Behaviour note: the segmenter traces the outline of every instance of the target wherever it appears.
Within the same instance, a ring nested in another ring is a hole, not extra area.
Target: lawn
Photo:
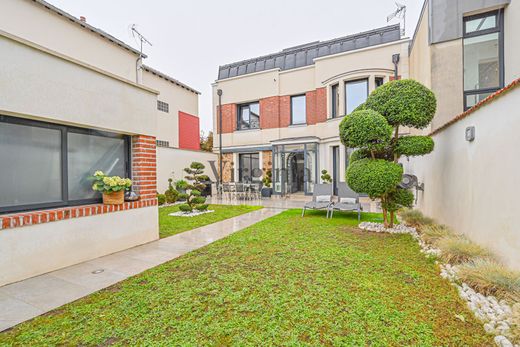
[[[481,324],[474,319],[452,286],[440,278],[434,261],[426,259],[409,235],[392,235],[361,232],[356,227],[356,216],[336,214],[333,220],[326,220],[323,212],[310,212],[302,219],[299,210],[289,210],[219,241],[33,320],[22,324],[0,335],[0,345],[95,345],[256,346],[261,345],[316,346],[490,346],[494,343],[483,331]],[[364,220],[373,220],[380,217],[365,213]]]
[[[160,228],[160,237],[162,238],[174,235],[186,231],[224,220],[230,218],[257,210],[263,208],[260,206],[253,206],[241,205],[237,206],[231,205],[210,205],[208,210],[213,210],[216,212],[206,214],[191,218],[189,217],[179,217],[167,216],[171,213],[178,212],[179,210],[178,206],[164,207],[159,209]]]

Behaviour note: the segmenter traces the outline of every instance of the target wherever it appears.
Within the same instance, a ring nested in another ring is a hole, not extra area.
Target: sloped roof
[[[57,7],[52,5],[46,1],[42,0],[32,0],[33,2],[38,4],[55,13],[88,30],[99,35],[108,41],[139,56],[141,52],[120,40],[102,30],[91,25],[79,19]],[[143,58],[147,57],[144,53]]]
[[[282,70],[287,70],[307,66],[314,64],[314,59],[326,56],[396,41],[401,40],[400,29],[400,24],[389,26],[326,41],[317,41],[285,49],[280,52],[241,61],[225,65],[219,67],[218,80],[234,77],[267,70],[278,68]]]
[[[148,66],[143,64],[142,66],[144,70],[149,72],[157,76],[177,85],[187,90],[196,94],[201,94],[200,92],[181,82],[180,81],[161,72]]]

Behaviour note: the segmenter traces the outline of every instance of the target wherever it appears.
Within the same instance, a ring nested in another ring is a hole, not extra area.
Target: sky
[[[132,24],[136,24],[138,30],[153,44],[144,48],[146,64],[189,85],[202,93],[199,99],[199,111],[201,130],[207,131],[212,129],[212,115],[211,84],[216,80],[219,66],[241,60],[277,52],[285,48],[319,40],[323,41],[388,25],[385,18],[396,9],[395,1],[391,0],[321,0],[265,0],[259,1],[237,0],[209,0],[189,1],[165,0],[46,0],[76,17],[85,16],[88,23],[103,30],[134,47],[138,47],[129,29]],[[399,0],[407,6],[406,25],[407,36],[412,37],[424,0]],[[394,24],[399,22],[395,19],[388,24]]]

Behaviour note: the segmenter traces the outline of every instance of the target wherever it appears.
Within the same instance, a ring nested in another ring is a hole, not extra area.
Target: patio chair
[[[327,219],[329,212],[329,208],[332,202],[333,188],[332,184],[315,184],[314,187],[312,201],[306,203],[302,210],[302,217],[304,216],[306,209],[311,209],[316,210],[327,209]]]
[[[359,201],[359,194],[355,192],[345,183],[338,183],[338,201],[331,204],[329,208],[329,215],[332,219],[334,210],[341,211],[358,211],[358,221],[360,221],[362,207]]]

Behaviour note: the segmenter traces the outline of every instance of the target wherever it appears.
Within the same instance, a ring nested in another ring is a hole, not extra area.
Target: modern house
[[[168,171],[171,164],[158,162],[155,158],[164,156],[156,148],[156,141],[169,143],[168,147],[179,147],[190,154],[177,158],[174,153],[166,155],[164,161],[178,159],[174,165],[186,166],[197,157],[198,131],[197,91],[148,67],[141,67],[143,57],[139,51],[103,31],[88,24],[84,18],[79,19],[42,0],[3,0],[0,14],[0,51],[2,58],[0,71],[0,286],[158,239],[157,182],[157,167]],[[88,176],[99,169],[109,174],[132,178],[134,191],[140,195],[140,200],[120,205],[102,206],[99,194],[92,191]],[[169,103],[171,113],[163,113]]]
[[[216,135],[221,131],[224,160],[223,181],[259,180],[265,170],[272,170],[274,194],[312,194],[314,184],[319,181],[320,171],[326,169],[331,173],[335,185],[344,179],[349,154],[339,140],[338,127],[342,117],[364,102],[370,92],[384,83],[396,77],[396,69],[399,78],[408,78],[408,52],[409,40],[401,37],[399,24],[327,41],[314,42],[286,49],[279,52],[226,65],[219,67],[218,80],[213,84],[214,100],[214,125]],[[219,129],[219,101],[222,105],[222,129]],[[221,101],[217,94],[218,89],[222,91]],[[218,136],[214,148],[218,148]]]
[[[335,184],[344,180],[349,154],[339,141],[338,126],[342,116],[349,113],[364,100],[371,91],[395,77],[416,79],[435,91],[438,103],[437,112],[429,128],[419,132],[433,135],[436,145],[434,152],[427,156],[403,161],[405,172],[417,175],[419,183],[424,183],[424,191],[417,191],[418,207],[430,216],[494,250],[510,265],[520,269],[520,235],[518,219],[520,213],[518,175],[520,166],[515,149],[520,147],[518,107],[520,101],[520,47],[517,36],[520,31],[520,0],[425,0],[413,39],[401,38],[398,26],[391,26],[333,40],[309,43],[264,56],[221,66],[213,89],[215,134],[222,133],[223,181],[258,180],[267,170],[272,169],[274,194],[285,195],[299,192],[310,194],[323,168],[332,173]],[[215,136],[215,151],[219,146],[219,136]]]

